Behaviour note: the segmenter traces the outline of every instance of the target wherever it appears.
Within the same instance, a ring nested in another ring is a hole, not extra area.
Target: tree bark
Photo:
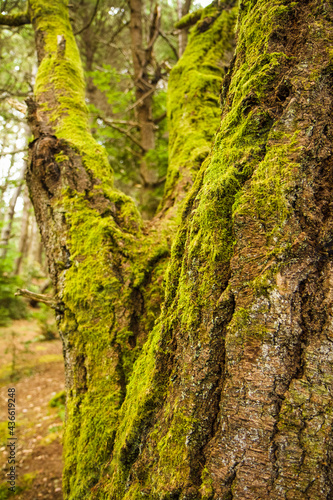
[[[332,297],[331,293],[332,191],[332,62],[329,54],[333,39],[333,7],[318,0],[291,3],[271,1],[240,1],[238,44],[232,68],[223,85],[223,114],[211,159],[204,162],[186,203],[182,220],[173,249],[168,275],[163,313],[137,363],[122,406],[112,459],[104,492],[112,498],[251,500],[327,499],[333,496],[332,471]],[[211,20],[205,19],[197,27],[205,27]]]

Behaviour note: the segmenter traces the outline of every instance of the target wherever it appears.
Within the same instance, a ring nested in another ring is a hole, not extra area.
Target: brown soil
[[[0,432],[0,486],[0,500],[8,498],[8,491],[5,486],[6,476],[8,469],[8,454],[6,445],[9,437],[7,426],[7,413],[8,387],[14,387],[16,395],[16,426],[15,430],[16,444],[16,491],[14,497],[18,499],[32,500],[41,498],[59,500],[63,498],[61,489],[62,481],[62,440],[63,408],[51,408],[48,404],[54,395],[64,389],[64,370],[62,358],[62,348],[60,339],[49,341],[44,341],[38,337],[41,333],[40,327],[36,319],[14,321],[8,328],[0,327],[0,414],[2,414]]]

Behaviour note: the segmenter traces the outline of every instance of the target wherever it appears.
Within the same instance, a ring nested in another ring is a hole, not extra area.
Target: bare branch
[[[125,113],[133,109],[140,104],[151,94],[155,91],[155,87],[153,87],[147,92],[139,99],[132,105],[126,109]]]
[[[3,157],[9,155],[13,155],[28,151],[28,149],[26,148],[22,149],[14,150],[13,151],[0,153],[0,157]]]
[[[110,126],[114,129],[121,133],[126,135],[131,141],[139,147],[140,147],[143,152],[145,152],[145,150],[144,148],[138,140],[133,136],[125,129],[119,127],[113,123],[113,121],[108,120],[100,116],[97,117],[104,122],[106,125]]]
[[[167,42],[170,47],[175,55],[175,56],[177,60],[179,59],[178,52],[176,48],[172,43],[166,34],[160,29],[159,28],[159,33],[163,39]]]
[[[161,19],[161,11],[160,7],[156,4],[154,11],[152,22],[150,28],[150,32],[149,41],[147,49],[147,53],[149,54],[150,53],[157,38],[158,37]]]
[[[61,309],[61,303],[55,300],[54,297],[42,294],[40,294],[30,291],[26,289],[18,289],[14,296],[23,296],[28,298],[37,302],[41,302],[47,305],[53,309],[57,310]]]
[[[130,126],[132,128],[136,127],[137,128],[139,127],[139,123],[125,120],[121,120],[117,119],[106,118],[105,120],[107,120],[109,124],[111,122],[115,124],[122,124]],[[100,118],[101,119],[99,115],[98,118]]]
[[[74,33],[75,36],[80,34],[84,31],[89,28],[92,23],[94,18],[95,18],[98,8],[100,0],[97,0],[95,6],[92,16],[89,22],[80,30]]]
[[[11,98],[8,98],[7,101],[10,106],[23,114],[26,114],[28,107],[27,109],[27,105],[16,100]]]
[[[167,115],[167,113],[165,112],[158,117],[153,120],[155,125],[156,124],[157,124],[163,120]]]

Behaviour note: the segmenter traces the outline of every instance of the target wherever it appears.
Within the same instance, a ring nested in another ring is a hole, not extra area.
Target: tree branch
[[[139,99],[132,105],[126,109],[125,113],[133,109],[140,104],[151,94],[156,90],[155,87],[153,87],[147,92]]]
[[[201,17],[203,11],[203,7],[193,12],[188,14],[183,17],[176,23],[175,24],[175,28],[180,30],[188,28],[195,24]]]
[[[52,297],[47,295],[35,293],[26,289],[18,289],[14,296],[23,296],[28,298],[37,302],[41,302],[47,305],[53,309],[57,310],[61,309],[61,303],[57,301]]]
[[[75,36],[80,34],[84,31],[89,28],[92,23],[94,18],[95,18],[98,8],[98,7],[100,0],[97,0],[95,6],[92,16],[90,20],[87,25],[86,25],[80,30],[74,33]]]
[[[158,124],[160,122],[167,116],[167,112],[165,112],[158,117],[153,120],[154,124]]]
[[[25,13],[11,14],[0,14],[0,25],[13,26],[20,26],[28,24],[31,24],[30,16],[28,12],[23,12]]]
[[[140,147],[143,152],[145,152],[145,150],[144,148],[138,140],[127,131],[127,130],[117,126],[116,124],[111,121],[108,120],[100,116],[97,117],[104,122],[106,125],[110,126],[114,129],[121,133],[126,135],[131,141],[139,147]]]
[[[0,157],[1,157],[9,155],[13,155],[18,154],[24,152],[28,151],[27,150],[27,148],[23,148],[25,149],[12,150],[14,151],[0,153]]]
[[[178,52],[176,48],[172,43],[164,32],[160,29],[159,28],[159,33],[163,39],[167,42],[170,47],[175,55],[176,59],[179,60],[179,57]]]
[[[15,99],[11,98],[7,98],[7,101],[10,106],[23,114],[26,114],[27,110],[28,109],[26,104],[20,102]]]

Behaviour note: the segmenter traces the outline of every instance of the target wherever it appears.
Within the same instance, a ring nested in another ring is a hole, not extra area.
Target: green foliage
[[[4,483],[6,482],[0,484],[0,500],[6,500],[9,498],[11,498],[23,493],[24,491],[28,490],[37,475],[36,473],[27,473],[22,476],[22,478],[19,478],[19,482],[20,483],[15,486],[15,492],[11,491],[8,487],[8,483]]]
[[[111,106],[110,110],[112,114],[123,113],[133,100],[134,94],[133,90],[124,92],[124,89],[128,88],[128,84],[130,81],[130,76],[126,73],[120,72],[115,68],[103,63],[102,68],[87,72],[87,76],[92,78],[93,82],[98,89],[105,94],[107,101]]]

